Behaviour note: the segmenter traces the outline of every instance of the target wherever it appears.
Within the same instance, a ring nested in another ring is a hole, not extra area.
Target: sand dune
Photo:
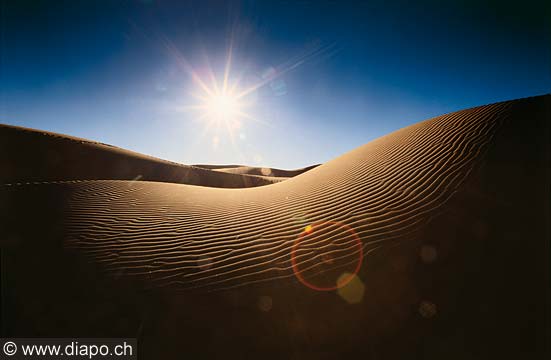
[[[546,351],[545,315],[548,311],[548,212],[550,95],[483,106],[444,115],[401,129],[310,170],[282,182],[244,189],[226,189],[168,183],[175,175],[158,174],[162,182],[109,180],[107,171],[97,180],[91,175],[73,183],[3,186],[10,205],[4,245],[17,261],[4,257],[19,291],[10,296],[19,307],[10,317],[13,334],[29,336],[37,333],[52,336],[69,333],[90,336],[131,334],[139,338],[145,358],[174,358],[178,356],[248,358],[342,358],[350,356],[372,359],[413,358],[487,358],[517,356],[536,358]],[[221,168],[210,166],[208,183],[221,187],[237,181],[229,176],[256,175],[258,169],[236,166]],[[47,166],[35,172],[31,165],[24,176],[35,176],[36,181],[56,178]],[[34,136],[20,142],[47,141]],[[13,169],[9,176],[14,182],[20,174]],[[272,170],[272,175],[285,177],[285,172]],[[94,316],[70,317],[88,311]],[[75,147],[101,146],[75,143]],[[32,298],[41,301],[38,311]]]
[[[318,164],[310,166],[304,168],[292,170],[286,170],[274,168],[262,167],[255,167],[239,165],[194,165],[194,166],[207,169],[228,173],[251,175],[256,175],[265,177],[278,178],[283,178],[285,179],[299,175],[320,165]]]
[[[0,183],[6,184],[82,180],[135,180],[167,182],[216,187],[237,188],[267,185],[281,180],[253,174],[237,174],[230,173],[221,175],[205,169],[176,163],[137,153],[101,143],[60,134],[0,124],[0,162],[4,167],[0,177]]]

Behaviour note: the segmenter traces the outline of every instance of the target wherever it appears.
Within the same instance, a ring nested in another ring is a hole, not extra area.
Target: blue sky
[[[185,164],[243,164],[290,168],[325,162],[373,139],[423,119],[477,105],[551,92],[550,7],[543,1],[418,1],[414,6],[405,1],[340,2],[336,1],[53,1],[1,1],[0,122],[84,137]],[[230,45],[233,50],[230,82],[241,79],[238,88],[242,90],[259,83],[265,84],[246,96],[248,118],[241,119],[231,133],[223,126],[208,126],[201,110],[190,109],[199,103],[193,95],[202,92],[191,75],[191,70],[212,88],[209,69],[221,84]]]

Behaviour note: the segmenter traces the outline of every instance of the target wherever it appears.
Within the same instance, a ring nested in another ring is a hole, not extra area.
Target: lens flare
[[[360,238],[350,226],[338,221],[325,221],[306,226],[295,242],[291,250],[291,259],[293,271],[298,280],[308,288],[318,291],[332,291],[342,288],[356,278],[363,260],[363,245]],[[314,277],[324,275],[323,284],[314,282]],[[347,270],[344,276],[342,270],[344,266]]]

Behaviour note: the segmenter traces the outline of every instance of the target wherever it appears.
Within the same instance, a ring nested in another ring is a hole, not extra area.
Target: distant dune
[[[541,358],[548,350],[549,280],[549,186],[551,95],[482,106],[436,117],[391,133],[317,167],[288,171],[240,166],[181,166],[96,143],[9,127],[2,127],[2,184],[4,228],[2,242],[4,332],[10,336],[138,337],[141,358],[403,359],[408,358],[439,359]],[[278,182],[260,176],[291,178]],[[268,185],[238,189],[222,188]]]
[[[134,180],[167,182],[215,187],[234,188],[251,187],[271,184],[282,180],[265,176],[259,171],[249,173],[227,172],[221,174],[197,167],[184,165],[152,157],[94,141],[48,132],[0,124],[0,161],[3,165],[3,170],[0,174],[0,184],[11,184],[29,182],[43,182],[85,180]]]
[[[261,167],[255,167],[239,165],[195,165],[193,166],[208,169],[222,172],[229,173],[244,175],[255,175],[259,176],[277,178],[281,178],[285,179],[299,175],[320,165],[318,164],[310,166],[304,168],[293,170],[285,170],[273,168]]]

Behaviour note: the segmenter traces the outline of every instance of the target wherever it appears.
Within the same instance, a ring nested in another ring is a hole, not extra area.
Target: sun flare
[[[243,111],[244,106],[237,97],[231,94],[215,94],[205,98],[202,110],[205,118],[218,124],[224,123],[230,125],[238,121]]]
[[[244,131],[240,128],[247,122],[252,121],[270,126],[269,122],[252,115],[259,89],[267,85],[279,96],[286,93],[284,82],[278,78],[301,65],[308,60],[334,50],[333,45],[326,47],[316,47],[312,50],[289,61],[276,68],[270,67],[266,70],[257,72],[251,77],[257,80],[245,84],[246,73],[242,71],[238,73],[236,77],[232,77],[231,70],[232,66],[233,40],[231,40],[223,71],[223,76],[218,77],[215,69],[211,68],[207,57],[206,66],[202,66],[203,72],[199,73],[191,66],[172,44],[166,43],[167,50],[173,53],[178,62],[189,75],[195,87],[189,95],[198,101],[183,108],[194,112],[193,119],[204,124],[203,136],[209,129],[216,133],[214,138],[218,139],[220,130],[226,130],[233,145],[235,146],[236,130],[239,129],[239,138],[245,139]]]
[[[247,122],[255,122],[270,127],[274,126],[264,117],[267,113],[265,107],[267,103],[263,102],[262,112],[264,116],[258,118],[258,113],[253,115],[260,108],[255,104],[260,97],[259,90],[266,86],[268,92],[277,97],[287,95],[287,86],[281,77],[308,62],[317,58],[321,59],[330,57],[340,51],[335,43],[327,45],[317,44],[307,49],[303,52],[278,65],[251,69],[245,60],[245,66],[240,66],[235,77],[232,73],[234,46],[234,39],[232,31],[223,68],[215,69],[211,67],[209,58],[205,55],[204,62],[198,72],[188,61],[174,44],[166,38],[162,36],[161,41],[167,52],[175,59],[176,63],[189,77],[194,87],[189,89],[186,105],[175,105],[176,110],[192,113],[190,118],[202,124],[204,128],[199,136],[200,140],[209,132],[213,132],[212,141],[216,148],[220,142],[220,130],[225,130],[235,149],[237,139],[243,140],[247,138],[245,126]],[[269,96],[264,92],[261,97]],[[187,101],[194,99],[192,103]]]
[[[260,82],[247,88],[243,89],[238,86],[242,79],[231,79],[230,73],[231,57],[231,51],[226,61],[223,79],[218,80],[212,69],[209,69],[209,76],[202,78],[195,72],[191,71],[192,78],[196,86],[195,92],[191,95],[198,100],[196,104],[190,107],[196,114],[195,119],[203,123],[205,127],[205,132],[212,129],[216,134],[221,130],[225,130],[228,134],[231,141],[234,142],[236,130],[241,128],[243,123],[248,120],[264,123],[258,120],[249,113],[254,104],[254,96],[250,96],[265,82]]]

